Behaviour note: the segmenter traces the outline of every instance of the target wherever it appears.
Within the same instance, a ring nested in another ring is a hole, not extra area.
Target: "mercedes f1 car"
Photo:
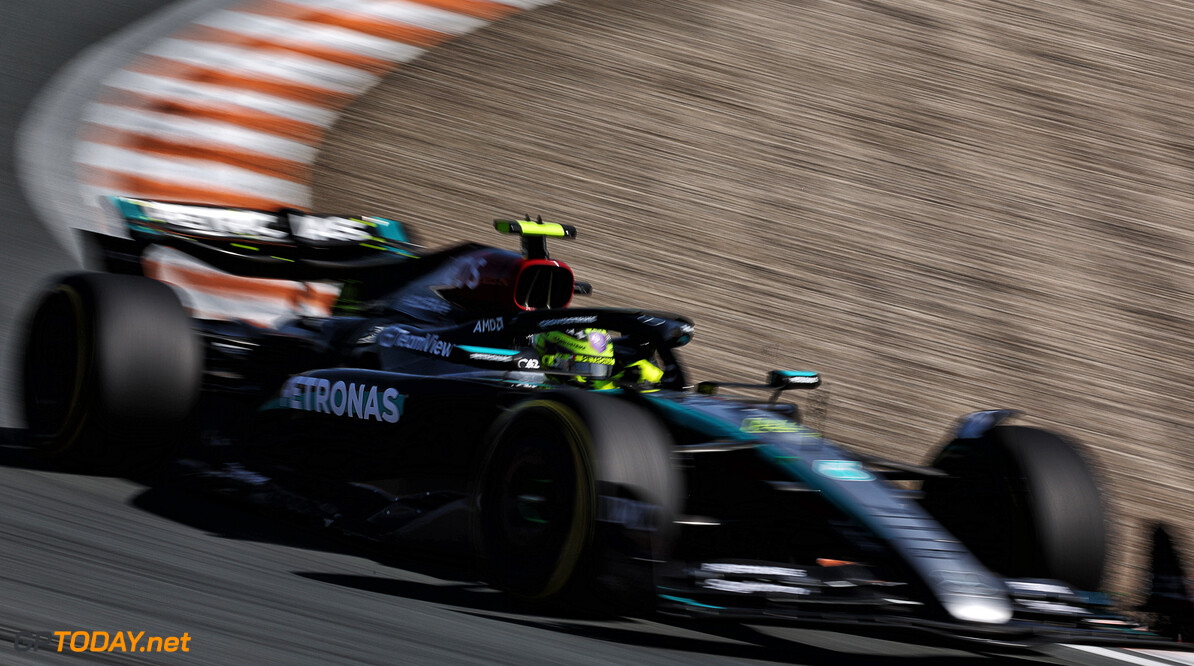
[[[1013,411],[993,410],[964,415],[928,466],[882,459],[845,449],[804,423],[798,406],[783,398],[821,383],[813,370],[772,370],[759,385],[690,382],[676,351],[693,338],[694,324],[684,316],[643,310],[569,307],[574,295],[591,291],[564,263],[548,256],[546,238],[574,238],[573,227],[530,220],[496,221],[497,231],[521,237],[521,252],[469,243],[430,253],[411,243],[403,225],[391,219],[245,210],[115,197],[110,201],[127,226],[128,238],[92,235],[105,271],[67,275],[49,285],[33,310],[24,349],[24,408],[32,443],[61,464],[88,470],[124,470],[172,456],[179,478],[229,496],[316,516],[333,529],[400,547],[433,545],[475,554],[489,583],[527,600],[597,600],[626,611],[648,609],[677,615],[921,628],[1010,645],[1045,640],[1128,642],[1158,638],[1114,611],[1099,589],[1106,553],[1105,517],[1095,479],[1075,444],[1051,431],[1006,424]],[[191,316],[173,288],[143,275],[141,257],[152,246],[172,247],[221,270],[248,277],[335,281],[340,297],[326,316],[300,316],[271,327]]]

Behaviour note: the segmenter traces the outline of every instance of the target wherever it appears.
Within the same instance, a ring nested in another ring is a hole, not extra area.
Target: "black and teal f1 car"
[[[1001,644],[1064,641],[1142,642],[1162,639],[1115,612],[1099,589],[1107,550],[1103,507],[1091,471],[1073,443],[1046,430],[1006,424],[1013,412],[993,409],[964,416],[927,467],[852,452],[807,426],[788,396],[820,385],[816,372],[774,370],[758,385],[691,383],[676,352],[693,337],[693,322],[680,315],[642,310],[569,307],[574,295],[591,291],[565,264],[548,256],[545,238],[574,238],[572,227],[529,220],[497,221],[497,230],[521,237],[521,252],[469,244],[430,253],[411,243],[402,224],[389,219],[258,211],[114,198],[129,237],[93,236],[105,270],[64,276],[49,285],[32,312],[24,349],[25,412],[32,445],[64,466],[101,471],[126,470],[169,459],[175,481],[317,518],[331,528],[399,548],[438,547],[474,554],[488,582],[523,599],[598,601],[606,607],[689,616],[927,629]],[[173,288],[143,275],[142,258],[150,247],[169,247],[240,277],[335,282],[341,295],[327,315],[294,317],[271,327],[193,316]],[[546,372],[530,340],[549,331],[607,330],[618,368],[646,362],[660,371],[647,382],[629,373],[598,391],[574,374]]]

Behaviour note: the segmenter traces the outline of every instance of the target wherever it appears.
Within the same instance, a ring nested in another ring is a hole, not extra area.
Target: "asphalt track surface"
[[[0,664],[95,663],[252,663],[256,664],[413,663],[665,663],[938,664],[1066,661],[1036,655],[994,656],[954,647],[930,646],[830,632],[768,627],[700,626],[637,620],[603,621],[536,613],[520,607],[474,580],[467,565],[418,556],[401,559],[330,539],[298,526],[132,480],[77,476],[43,469],[22,450],[14,401],[13,342],[26,301],[46,275],[75,267],[75,260],[35,221],[34,212],[16,184],[13,171],[13,132],[35,95],[58,68],[91,43],[165,4],[159,0],[54,0],[48,3],[6,3],[0,11],[0,111],[3,115],[0,169],[0,213],[3,217],[0,271],[0,342],[4,355],[0,402]],[[145,631],[147,636],[190,636],[190,652],[128,654],[19,652],[10,644],[17,632],[62,630]],[[1075,662],[1098,663],[1098,656],[1068,652]]]

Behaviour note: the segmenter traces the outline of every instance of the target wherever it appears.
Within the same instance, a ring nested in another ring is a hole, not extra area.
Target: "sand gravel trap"
[[[579,226],[579,241],[554,250],[597,288],[594,305],[640,304],[689,313],[699,325],[686,357],[701,378],[752,379],[775,367],[820,369],[833,393],[827,432],[842,441],[904,459],[922,460],[960,413],[1002,405],[1027,411],[1025,422],[1052,427],[1086,442],[1112,499],[1117,546],[1111,589],[1125,592],[1139,582],[1145,522],[1159,516],[1179,524],[1194,538],[1194,381],[1190,344],[1194,258],[1194,6],[1134,0],[981,2],[975,1],[573,0],[500,23],[449,45],[393,75],[352,108],[327,141],[315,176],[320,210],[371,211],[410,221],[430,246],[464,238],[508,243],[490,234],[489,219],[528,212]]]

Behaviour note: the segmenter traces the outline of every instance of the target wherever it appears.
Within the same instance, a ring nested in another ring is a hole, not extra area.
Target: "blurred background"
[[[1164,518],[1194,531],[1192,295],[1194,288],[1194,50],[1188,45],[1194,10],[1180,4],[1140,2],[947,2],[700,0],[684,3],[603,0],[560,3],[491,27],[396,72],[349,109],[321,148],[314,175],[316,207],[329,210],[366,209],[408,220],[431,243],[479,235],[494,213],[532,212],[579,226],[579,240],[554,252],[595,284],[597,304],[641,304],[690,314],[698,331],[683,357],[705,378],[757,379],[770,367],[821,370],[832,396],[826,428],[830,437],[900,459],[923,460],[962,412],[998,406],[1024,410],[1024,421],[1056,429],[1086,444],[1109,495],[1117,541],[1109,586],[1124,593],[1140,584],[1146,520]]]
[[[552,250],[595,286],[594,305],[641,305],[691,315],[698,327],[685,356],[697,379],[758,380],[771,368],[819,370],[832,394],[825,430],[834,439],[899,460],[923,461],[961,413],[1001,406],[1025,411],[1023,422],[1051,427],[1084,443],[1106,489],[1115,535],[1108,589],[1125,596],[1142,584],[1147,523],[1160,517],[1177,525],[1180,545],[1193,533],[1194,356],[1189,347],[1194,286],[1194,135],[1190,128],[1194,99],[1194,9],[1180,3],[1126,1],[989,2],[717,0],[569,0],[508,17],[447,42],[380,78],[315,141],[309,204],[319,211],[378,214],[407,222],[424,245],[438,247],[465,240],[503,243],[489,231],[492,218],[527,213],[578,226],[578,240]],[[0,42],[4,121],[2,317],[4,426],[15,427],[11,338],[27,296],[43,275],[74,263],[39,223],[13,179],[12,130],[50,74],[84,46],[164,3],[157,0],[57,1],[62,10],[11,4],[0,10],[10,30]]]

